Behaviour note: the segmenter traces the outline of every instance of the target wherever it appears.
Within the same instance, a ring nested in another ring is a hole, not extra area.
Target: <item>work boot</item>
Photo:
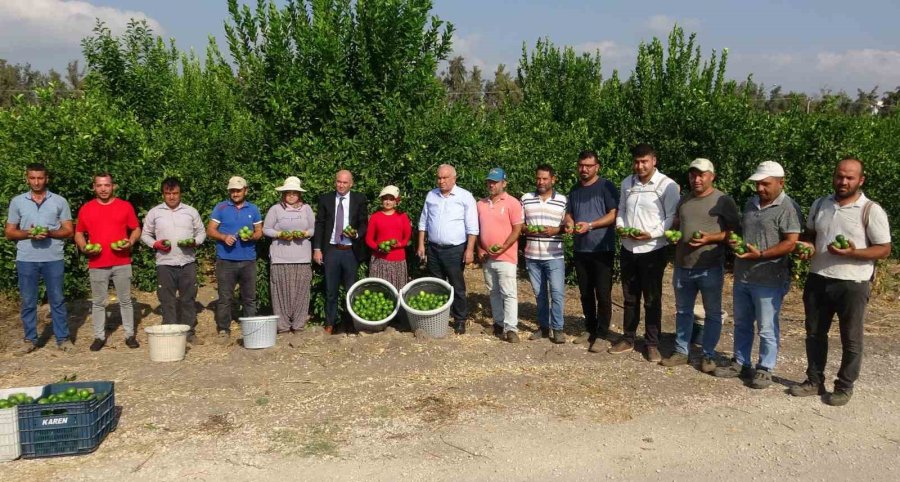
[[[552,334],[551,341],[556,344],[562,344],[566,342],[564,330],[552,330]]]
[[[716,370],[717,366],[716,360],[710,357],[704,356],[701,362],[700,370],[704,373],[711,374]]]
[[[501,338],[505,337],[502,325],[494,324],[493,327],[493,332],[494,336]]]
[[[655,363],[659,363],[662,359],[660,352],[656,346],[648,346],[646,350],[646,357],[648,362]]]
[[[550,335],[550,329],[548,328],[541,327],[539,330],[535,331],[530,335],[529,340],[532,341],[548,338]]]
[[[14,352],[14,356],[21,356],[32,352],[36,350],[37,348],[36,344],[30,340],[24,339],[19,345]]]
[[[463,321],[456,321],[454,324],[454,330],[455,334],[460,335],[465,334],[466,332],[466,324],[465,320],[461,320]]]
[[[230,340],[230,332],[225,330],[222,330],[218,332],[217,341],[217,343],[224,346],[228,344]]]
[[[790,395],[797,397],[806,397],[816,395],[825,395],[827,392],[824,383],[815,384],[806,379],[805,381],[798,385],[790,386],[789,391]]]
[[[737,377],[746,378],[752,378],[753,370],[749,367],[743,366],[732,359],[731,363],[727,366],[715,368],[713,372],[714,376],[725,378],[733,378]]]
[[[57,349],[60,351],[65,352],[69,352],[75,349],[74,345],[72,341],[68,339],[65,339],[57,343]]]
[[[517,332],[513,331],[508,331],[505,335],[506,341],[507,341],[512,344],[515,344],[520,342],[519,336],[518,336]]]
[[[626,353],[632,351],[634,347],[633,343],[628,341],[622,338],[608,349],[608,353],[613,354],[621,354]]]
[[[756,389],[764,389],[769,387],[772,383],[772,374],[769,370],[761,369],[757,369],[751,382],[750,383],[750,387]]]
[[[688,364],[689,362],[688,356],[682,353],[678,352],[674,352],[673,354],[666,358],[660,361],[660,365],[666,367],[670,367]]]
[[[590,333],[588,332],[583,332],[582,334],[578,336],[573,340],[573,344],[579,344],[590,343],[592,342],[591,338],[592,338]]]
[[[842,406],[847,404],[850,400],[852,396],[852,389],[843,389],[835,388],[834,392],[830,394],[825,397],[825,403],[832,406]]]

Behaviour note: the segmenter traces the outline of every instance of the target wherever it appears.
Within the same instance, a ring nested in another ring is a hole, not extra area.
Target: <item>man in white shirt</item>
[[[810,271],[803,294],[805,312],[807,367],[807,380],[789,389],[792,396],[825,395],[824,401],[829,405],[840,406],[847,404],[852,396],[854,383],[859,375],[863,352],[863,326],[876,259],[888,258],[891,250],[891,237],[887,215],[882,207],[867,198],[860,189],[865,181],[864,165],[859,159],[847,158],[839,162],[833,174],[834,194],[817,199],[812,205],[806,225],[805,241],[797,243],[812,250],[812,254],[801,256],[806,259],[811,258]],[[828,351],[828,335],[835,313],[839,321],[842,356],[833,393],[828,394],[825,388],[824,375]]]
[[[444,163],[437,170],[437,187],[428,193],[420,216],[417,251],[418,257],[426,261],[427,269],[432,276],[447,280],[454,287],[454,300],[451,306],[450,314],[454,321],[454,331],[458,334],[465,334],[465,321],[468,314],[465,280],[463,273],[464,266],[473,262],[475,245],[479,230],[478,217],[475,199],[470,192],[456,185],[457,175],[454,167]],[[426,233],[428,242],[426,251]]]
[[[671,179],[658,171],[656,152],[649,144],[639,144],[632,149],[633,174],[622,181],[620,198],[616,219],[616,226],[622,241],[620,256],[621,277],[624,301],[623,328],[624,336],[608,349],[609,353],[616,354],[627,353],[634,349],[636,331],[640,321],[640,303],[643,296],[645,323],[646,360],[656,363],[662,360],[658,349],[661,315],[662,278],[667,261],[665,231],[671,229],[680,197],[680,187]]]

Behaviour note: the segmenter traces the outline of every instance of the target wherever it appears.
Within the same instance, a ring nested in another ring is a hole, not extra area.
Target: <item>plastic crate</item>
[[[18,414],[20,442],[23,458],[35,458],[90,453],[96,449],[110,431],[114,430],[117,422],[115,403],[114,382],[98,381],[96,382],[79,382],[52,384],[45,387],[40,397],[45,397],[64,392],[67,388],[87,389],[94,393],[108,393],[101,399],[41,405],[37,404],[20,405]]]
[[[12,408],[0,409],[0,462],[8,461],[16,459],[20,456],[21,452],[19,432],[18,413],[18,407],[10,407]],[[23,393],[37,399],[44,390],[45,386],[38,386],[34,387],[14,388],[0,390],[0,398],[7,399],[11,394]]]

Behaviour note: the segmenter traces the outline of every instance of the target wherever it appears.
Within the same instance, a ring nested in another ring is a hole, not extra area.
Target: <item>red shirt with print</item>
[[[99,255],[89,257],[88,267],[92,269],[131,264],[131,250],[115,251],[109,246],[113,242],[128,238],[128,231],[139,228],[139,223],[133,207],[130,202],[115,198],[108,204],[102,204],[96,199],[90,201],[81,207],[78,213],[75,231],[85,233],[89,242],[101,244],[102,249]]]

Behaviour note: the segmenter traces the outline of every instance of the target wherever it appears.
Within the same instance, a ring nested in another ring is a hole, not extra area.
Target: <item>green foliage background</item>
[[[726,78],[727,51],[703,54],[695,38],[676,27],[666,41],[655,39],[640,46],[633,72],[623,81],[617,73],[604,80],[599,54],[578,54],[542,38],[523,50],[515,83],[521,94],[458,103],[436,75],[439,62],[448,56],[453,26],[432,15],[429,0],[297,0],[281,8],[262,0],[253,8],[228,0],[227,57],[211,37],[205,62],[178,50],[137,21],[119,38],[101,24],[82,43],[89,70],[80,96],[58,97],[52,85],[37,91],[36,100],[19,96],[0,112],[0,202],[5,210],[11,197],[25,190],[22,167],[29,162],[44,162],[51,170],[51,189],[68,198],[74,210],[91,198],[91,173],[106,169],[116,176],[119,196],[134,203],[140,217],[160,201],[159,181],[172,174],[184,180],[185,200],[206,216],[224,196],[228,177],[242,174],[250,183],[249,199],[265,210],[277,200],[274,189],[287,175],[298,175],[308,190],[306,202],[331,189],[335,171],[348,168],[355,174],[356,188],[373,200],[382,186],[395,183],[404,195],[403,206],[415,221],[439,163],[450,163],[457,167],[460,186],[483,195],[482,177],[494,165],[506,167],[514,195],[531,189],[534,166],[548,162],[559,171],[558,189],[566,193],[574,183],[576,155],[583,148],[598,151],[605,176],[617,183],[630,172],[629,146],[648,141],[659,150],[660,169],[684,186],[687,164],[695,157],[711,158],[719,170],[717,185],[741,202],[752,193],[752,186],[744,181],[758,162],[770,159],[781,162],[788,173],[787,192],[804,207],[831,190],[830,175],[835,161],[848,154],[866,161],[868,195],[882,203],[892,220],[900,220],[900,204],[891,194],[900,183],[896,153],[900,151],[900,112],[886,116],[854,115],[824,109],[808,114],[800,104],[775,114],[754,105],[756,92]],[[86,262],[68,246],[66,293],[76,297],[88,291]],[[155,288],[152,252],[139,248],[134,259],[136,286],[147,291]],[[262,303],[268,303],[267,246],[260,246],[259,292]],[[0,266],[13,273],[15,245],[0,242]],[[314,279],[314,312],[323,314],[319,272]],[[15,290],[12,276],[0,278],[0,290]],[[207,262],[215,255],[209,242],[199,253]]]

